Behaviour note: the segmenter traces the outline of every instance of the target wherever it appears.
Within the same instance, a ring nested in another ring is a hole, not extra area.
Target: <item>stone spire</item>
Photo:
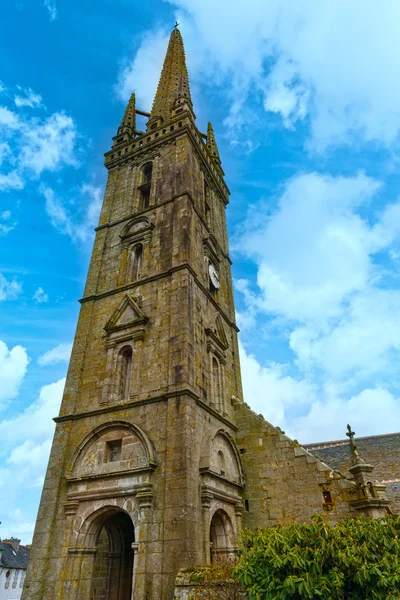
[[[206,144],[209,151],[211,155],[215,162],[220,166],[221,162],[218,149],[214,132],[212,126],[213,125],[209,122],[208,124]]]
[[[126,140],[134,137],[136,126],[136,106],[135,93],[132,93],[128,103],[116,136],[113,138],[116,144]]]
[[[188,74],[186,64],[184,47],[182,37],[180,32],[176,26],[171,34],[167,51],[162,71],[157,90],[154,100],[149,124],[162,118],[164,124],[170,119],[173,111],[177,104],[189,104],[190,109],[192,105]]]

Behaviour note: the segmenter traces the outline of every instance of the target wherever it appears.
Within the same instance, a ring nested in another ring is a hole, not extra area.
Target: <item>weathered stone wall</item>
[[[351,515],[348,502],[354,498],[354,486],[349,482],[334,474],[329,466],[320,461],[302,447],[255,413],[245,404],[236,404],[237,443],[243,464],[246,484],[244,490],[245,510],[243,514],[243,525],[247,527],[263,527],[279,524],[287,525],[294,521],[303,522],[310,521],[313,515],[317,513],[324,515],[326,519],[333,522]],[[326,490],[331,491],[333,505],[325,505],[322,493]]]

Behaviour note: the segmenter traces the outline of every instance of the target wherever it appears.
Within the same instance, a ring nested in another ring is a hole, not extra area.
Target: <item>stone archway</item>
[[[134,554],[132,545],[135,541],[133,524],[130,517],[123,511],[107,513],[102,515],[96,544],[97,550],[94,561],[91,586],[90,600],[132,600],[133,564]]]
[[[219,558],[232,558],[236,555],[235,538],[232,523],[229,517],[225,511],[220,509],[215,512],[211,521],[210,528],[211,561],[214,562]]]

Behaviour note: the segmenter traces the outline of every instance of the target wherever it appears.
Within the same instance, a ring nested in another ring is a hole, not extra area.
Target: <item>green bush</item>
[[[323,521],[320,516],[316,516],[312,524],[293,524],[287,527],[277,526],[263,529],[243,531],[239,543],[239,561],[233,572],[234,576],[246,589],[249,600],[290,599],[346,600],[350,599],[365,600],[375,599],[400,600],[400,516],[389,516],[376,521],[365,518],[346,520],[332,526]]]

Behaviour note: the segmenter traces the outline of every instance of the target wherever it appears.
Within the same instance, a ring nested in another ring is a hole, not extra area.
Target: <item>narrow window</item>
[[[149,207],[150,203],[150,194],[152,178],[152,169],[153,171],[152,163],[148,163],[143,167],[142,174],[142,184],[140,187],[141,198],[142,204],[142,208],[145,209]]]
[[[142,244],[136,244],[132,249],[132,268],[131,272],[133,282],[141,277],[142,270],[143,254],[143,248]]]
[[[122,447],[122,441],[120,438],[119,440],[115,440],[107,442],[106,445],[107,449],[106,456],[107,462],[115,462],[120,460],[121,459]]]
[[[225,466],[225,458],[223,453],[220,449],[220,451],[218,451],[218,466],[220,471],[220,475],[225,476],[226,467]]]
[[[205,179],[204,180],[204,210],[206,222],[208,227],[210,227],[211,218],[210,203],[210,198],[209,187]]]
[[[245,510],[248,511],[249,511],[249,500],[247,499],[245,499]]]
[[[216,358],[214,356],[212,359],[212,368],[213,390],[213,399],[215,404],[219,409],[221,400],[220,393],[220,381],[219,364]]]
[[[323,491],[323,495],[324,503],[327,504],[332,504],[332,500],[331,493],[330,491]]]
[[[121,351],[119,357],[119,397],[122,399],[128,399],[130,394],[131,383],[132,369],[132,348],[129,346],[125,346]]]

